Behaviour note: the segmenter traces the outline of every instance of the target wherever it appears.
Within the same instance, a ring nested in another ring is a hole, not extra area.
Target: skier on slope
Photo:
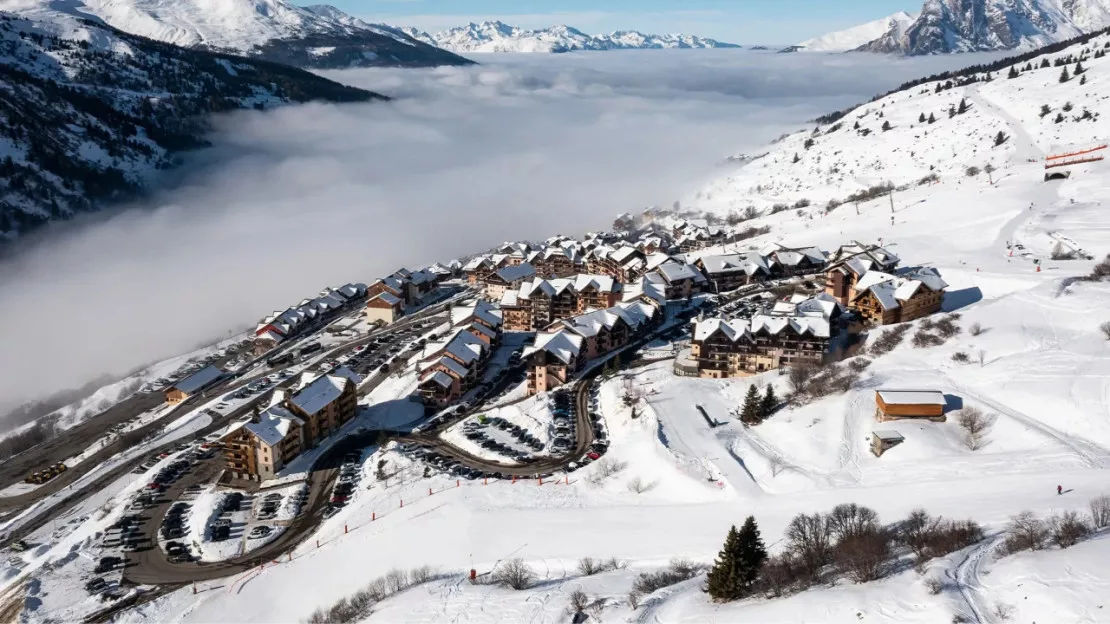
[[[1060,485],[1057,486],[1057,491],[1058,495],[1061,495],[1062,493],[1062,486]]]

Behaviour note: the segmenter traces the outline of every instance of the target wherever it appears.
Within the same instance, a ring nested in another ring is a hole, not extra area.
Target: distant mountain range
[[[301,7],[284,0],[4,0],[1,8],[33,18],[42,13],[61,12],[102,22],[125,32],[184,47],[231,53],[312,69],[383,66],[388,67],[419,67],[472,64],[469,60],[410,37],[395,28],[370,24],[328,5]]]
[[[416,40],[456,53],[485,53],[504,52],[527,53],[553,53],[586,50],[706,48],[740,48],[738,45],[690,35],[674,34],[658,35],[641,33],[636,31],[621,31],[600,35],[590,35],[571,27],[562,25],[536,30],[525,29],[496,21],[473,23],[433,34],[409,27],[399,29],[403,33]]]
[[[921,11],[916,17],[902,13],[853,28],[802,42],[789,50],[845,51],[854,50],[911,55],[1026,49],[1031,49],[1110,27],[1110,0],[925,0]]]

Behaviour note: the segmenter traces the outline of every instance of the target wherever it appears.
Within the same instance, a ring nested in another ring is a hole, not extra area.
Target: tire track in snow
[[[981,573],[987,559],[1002,541],[1002,537],[998,536],[988,541],[982,542],[967,553],[964,558],[957,566],[953,575],[951,570],[946,570],[945,574],[954,582],[969,610],[969,614],[973,617],[976,624],[984,624],[989,621],[987,614],[989,608],[982,595],[984,592],[981,581]]]

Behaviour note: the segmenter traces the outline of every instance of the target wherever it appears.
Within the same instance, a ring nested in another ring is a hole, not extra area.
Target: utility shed
[[[871,444],[871,449],[874,455],[880,458],[885,451],[903,442],[905,438],[896,431],[890,430],[877,430],[872,432]]]
[[[936,390],[912,390],[880,389],[876,392],[876,419],[881,422],[906,418],[917,419],[926,419],[942,423],[945,419],[944,412],[946,401],[943,392]]]

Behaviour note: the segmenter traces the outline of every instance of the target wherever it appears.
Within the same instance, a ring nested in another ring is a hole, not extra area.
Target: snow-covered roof
[[[475,331],[491,339],[495,339],[497,334],[494,330],[481,323],[476,322],[472,322],[464,327],[469,331]]]
[[[474,271],[480,268],[487,267],[492,267],[493,264],[489,258],[485,256],[478,256],[468,261],[462,268],[462,270],[467,272]]]
[[[454,306],[450,312],[451,323],[455,326],[466,324],[472,319],[476,319],[494,328],[502,326],[502,313],[493,303],[483,300],[479,300],[469,305]]]
[[[399,298],[386,291],[383,291],[369,300],[368,305],[373,302],[378,301],[385,303],[391,307],[396,307],[402,305],[402,300]]]
[[[576,292],[582,292],[590,288],[600,292],[619,292],[622,286],[611,277],[606,275],[579,274],[574,277],[573,286]]]
[[[313,381],[291,398],[291,403],[295,405],[309,415],[315,414],[341,396],[348,380],[347,378],[330,375],[325,375]]]
[[[895,441],[904,440],[904,437],[899,432],[891,430],[876,430],[871,433],[881,440],[888,441]]]
[[[495,274],[503,281],[510,284],[517,281],[532,277],[536,274],[535,268],[529,262],[525,262],[518,265],[512,265],[499,269]]]
[[[626,302],[632,301],[643,297],[655,301],[661,306],[666,304],[666,298],[664,290],[658,283],[654,282],[646,276],[632,283],[625,285],[622,299]]]
[[[172,388],[180,391],[186,394],[192,394],[210,385],[225,375],[224,371],[213,365],[209,365],[174,384]]]
[[[357,385],[362,382],[362,377],[352,370],[344,365],[337,368],[329,373],[332,376],[348,379]]]
[[[759,254],[754,253],[714,255],[706,256],[699,259],[707,274],[713,276],[734,273],[743,273],[750,276],[758,272],[769,273],[769,266],[765,258]]]
[[[702,341],[720,330],[731,342],[763,332],[775,335],[787,329],[798,335],[809,335],[820,338],[827,338],[831,336],[833,315],[841,310],[841,305],[824,292],[811,298],[796,296],[787,301],[778,302],[769,310],[755,314],[751,319],[741,319],[725,320],[717,318],[696,321],[693,340]]]
[[[874,296],[884,310],[891,310],[900,307],[901,302],[909,300],[923,287],[936,291],[941,290],[947,286],[935,269],[927,268],[919,268],[906,271],[897,276],[877,270],[868,271],[859,280],[856,286],[856,296],[857,300],[869,292]]]
[[[665,263],[675,261],[672,257],[667,254],[659,252],[655,252],[646,256],[646,267],[648,271],[653,270]]]
[[[699,283],[705,281],[704,275],[694,266],[689,264],[676,262],[669,262],[659,266],[657,270],[665,279],[669,283],[673,283],[684,280],[692,280]]]
[[[878,389],[877,393],[884,403],[894,405],[947,405],[943,392],[936,390],[912,390],[890,389]]]
[[[248,421],[242,426],[248,431],[265,444],[272,447],[278,444],[288,435],[294,426],[303,426],[304,422],[282,406],[271,406],[259,414],[259,422]]]
[[[256,337],[258,340],[271,341],[275,343],[280,343],[284,338],[284,337],[272,330],[268,330],[260,334],[259,333]]]
[[[546,351],[568,365],[580,352],[585,338],[565,330],[560,330],[555,332],[541,332],[536,335],[535,343],[523,351],[523,357],[526,358],[540,351]]]
[[[451,388],[454,380],[448,375],[440,371],[436,371],[426,377],[421,381],[421,385],[433,383],[445,389]]]
[[[440,366],[447,369],[456,375],[461,379],[466,377],[469,373],[469,369],[455,360],[449,357],[443,356],[427,364],[422,370],[425,371]]]

